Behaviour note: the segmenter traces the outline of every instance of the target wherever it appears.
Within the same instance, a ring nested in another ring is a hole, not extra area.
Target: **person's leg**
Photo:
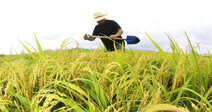
[[[116,44],[116,49],[118,50],[122,50],[122,45],[124,48],[123,49],[125,52],[125,43],[123,41],[122,43]]]

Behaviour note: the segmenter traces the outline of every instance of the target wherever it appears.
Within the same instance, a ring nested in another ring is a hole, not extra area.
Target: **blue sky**
[[[169,34],[179,45],[183,49],[185,50],[188,44],[184,31],[188,34],[194,46],[200,43],[200,48],[199,53],[207,53],[207,49],[212,53],[212,16],[210,12],[212,9],[210,0],[129,0],[78,0],[74,1],[70,0],[2,0],[0,3],[0,39],[1,37],[0,46],[0,54],[20,53],[24,49],[19,41],[25,43],[27,42],[36,47],[33,33],[35,33],[43,49],[50,49],[54,50],[59,48],[63,40],[70,38],[70,44],[67,48],[72,48],[76,47],[76,41],[84,48],[97,48],[101,42],[98,38],[92,42],[83,40],[82,38],[85,33],[91,34],[96,23],[88,23],[93,17],[93,13],[100,11],[108,14],[107,19],[112,19],[119,23],[124,31],[123,37],[125,38],[128,35],[134,35],[139,37],[141,41],[139,44],[125,46],[129,49],[154,50],[155,48],[146,35],[145,32],[149,34],[155,42],[159,44],[164,51],[170,51],[169,42],[165,33]]]

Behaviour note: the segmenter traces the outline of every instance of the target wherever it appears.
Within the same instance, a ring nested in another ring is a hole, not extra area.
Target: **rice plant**
[[[210,112],[212,109],[212,77],[211,72],[212,68],[210,52],[207,56],[197,54],[189,39],[188,35],[185,32],[185,36],[189,44],[188,49],[184,52],[170,35],[166,34],[170,42],[172,53],[165,53],[155,41],[146,33],[147,36],[159,51],[159,53],[128,50],[125,52],[121,51],[107,52],[104,50],[93,50],[85,51],[79,48],[72,50],[67,49],[67,45],[70,43],[70,39],[65,39],[62,44],[59,51],[44,52],[36,36],[35,37],[37,48],[25,43],[21,42],[27,52],[19,55],[9,55],[0,57],[0,111],[8,112],[12,111],[23,112],[53,111],[90,112],[146,112],[169,111],[187,112],[191,111],[206,111]],[[34,51],[30,51],[28,47],[32,47]]]

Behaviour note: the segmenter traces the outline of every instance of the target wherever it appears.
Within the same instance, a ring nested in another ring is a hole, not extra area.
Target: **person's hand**
[[[112,39],[114,39],[118,36],[114,35],[110,35],[111,40]]]
[[[89,37],[85,34],[83,38],[85,39],[83,40],[88,40]]]

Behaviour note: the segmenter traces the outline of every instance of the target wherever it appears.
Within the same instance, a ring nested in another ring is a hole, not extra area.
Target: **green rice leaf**
[[[175,104],[176,106],[178,104],[179,100],[182,95],[184,91],[185,90],[181,88],[185,88],[188,87],[190,80],[191,82],[192,76],[190,76],[184,84],[179,90],[178,96],[177,96]]]
[[[199,65],[197,60],[196,53],[194,50],[194,49],[188,36],[186,32],[185,33],[185,34],[188,40],[190,47],[191,48],[194,61],[195,65],[197,69],[199,79],[200,83],[201,86],[206,87],[203,85],[205,85],[203,81],[203,79]],[[194,83],[196,83],[196,79],[194,79]],[[194,74],[195,75],[196,75],[195,71]],[[195,86],[194,84],[193,86]],[[195,90],[195,89],[194,88],[194,90]]]
[[[41,56],[44,57],[44,53],[40,44],[34,32],[34,36],[36,41],[37,46]]]
[[[32,57],[34,60],[37,60],[36,56],[30,51],[28,47],[21,42],[20,42],[23,46],[28,52]]]
[[[9,111],[5,105],[0,104],[0,111],[5,112],[9,112]]]
[[[198,93],[191,89],[182,87],[181,89],[189,91],[193,93],[199,97],[207,104],[208,104],[209,107],[212,111],[212,106],[210,102],[204,97]]]
[[[145,32],[147,36],[155,46],[158,50],[160,54],[160,56],[162,59],[166,57],[166,53],[162,50],[156,42]]]

